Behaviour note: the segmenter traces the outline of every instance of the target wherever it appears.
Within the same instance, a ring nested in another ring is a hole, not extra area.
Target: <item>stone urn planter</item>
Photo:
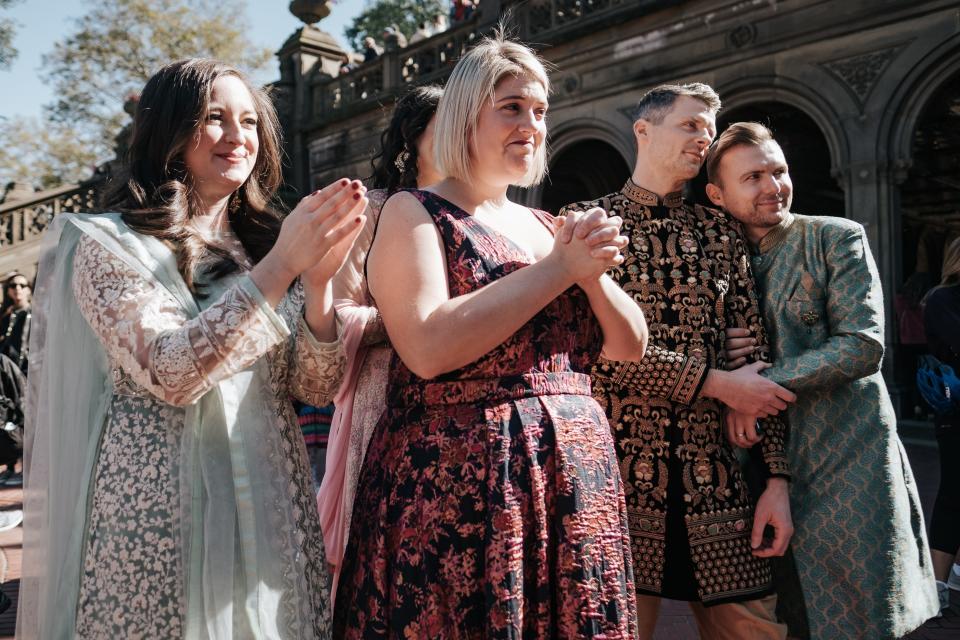
[[[330,14],[331,10],[329,6],[328,0],[291,0],[289,7],[290,12],[303,22],[309,25],[316,23]]]

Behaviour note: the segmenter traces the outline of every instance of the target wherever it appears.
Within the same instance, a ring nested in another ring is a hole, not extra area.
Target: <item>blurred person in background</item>
[[[930,543],[933,566],[942,608],[949,606],[949,589],[960,591],[960,564],[957,557],[960,546],[960,460],[960,397],[953,397],[952,408],[935,416],[935,426],[940,458],[940,482],[930,522]],[[926,294],[922,304],[925,331],[930,353],[942,363],[952,368],[955,375],[960,373],[960,239],[955,239],[948,246],[944,258],[941,283]]]

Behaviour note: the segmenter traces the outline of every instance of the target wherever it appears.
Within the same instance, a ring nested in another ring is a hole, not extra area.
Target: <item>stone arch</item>
[[[809,87],[802,83],[782,76],[755,76],[720,85],[717,89],[724,103],[720,116],[721,121],[726,113],[752,104],[768,102],[786,104],[802,112],[814,122],[827,143],[830,155],[830,173],[838,179],[850,160],[850,152],[849,143],[837,111],[821,94],[819,90]]]
[[[894,179],[898,184],[905,179],[912,163],[913,134],[924,109],[937,91],[948,81],[960,73],[960,33],[947,39],[914,63],[899,84],[883,113],[878,141],[880,155],[890,158],[890,168]]]
[[[772,127],[789,161],[794,185],[794,210],[809,214],[845,216],[850,209],[847,196],[841,188],[838,180],[850,154],[837,115],[817,97],[807,98],[796,88],[783,87],[784,79],[769,77],[756,77],[720,88],[725,105],[718,116],[718,135],[732,122],[740,120],[757,121]],[[712,206],[703,193],[706,179],[705,170],[690,185],[693,199]]]
[[[907,66],[903,79],[892,94],[882,115],[877,142],[877,153],[889,178],[884,206],[890,223],[889,234],[891,245],[896,251],[895,260],[890,269],[890,275],[898,287],[909,281],[919,269],[919,246],[923,240],[923,225],[905,213],[903,198],[911,198],[911,182],[924,174],[923,159],[918,159],[915,152],[916,137],[924,126],[923,120],[928,109],[941,93],[953,85],[960,93],[960,35],[954,35],[916,59],[902,61]],[[938,151],[939,161],[957,163],[960,150],[955,147]],[[935,279],[937,274],[932,272],[929,279]],[[914,281],[910,286],[922,286]]]
[[[634,151],[631,144],[632,136],[629,127],[625,127],[623,132],[615,130],[605,123],[592,120],[582,120],[578,119],[559,126],[551,135],[550,173],[539,188],[539,206],[556,214],[561,206],[575,201],[595,198],[619,190],[631,173]]]
[[[919,315],[918,299],[940,280],[943,256],[947,244],[960,236],[960,130],[960,36],[954,36],[915,61],[889,102],[881,120],[880,138],[877,142],[878,157],[888,159],[889,192],[886,199],[890,224],[891,245],[896,248],[895,261],[890,270],[901,311],[893,340],[897,359],[898,382],[904,390],[901,405],[901,415],[922,414],[927,408],[917,395],[913,384],[916,357],[926,350],[921,336],[910,330],[916,324],[907,321]]]

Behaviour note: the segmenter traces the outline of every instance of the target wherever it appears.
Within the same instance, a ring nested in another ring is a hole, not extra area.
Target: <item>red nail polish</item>
[[[345,177],[341,182],[341,186],[346,186],[349,182]]]
[[[354,200],[359,200],[361,196],[360,195],[359,193],[356,193],[352,195]]]

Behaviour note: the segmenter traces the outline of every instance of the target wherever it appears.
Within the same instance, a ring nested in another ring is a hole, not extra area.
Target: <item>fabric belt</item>
[[[580,395],[591,396],[591,379],[588,374],[571,372],[556,372],[552,373],[528,373],[498,378],[476,379],[464,379],[446,382],[424,382],[391,389],[389,405],[400,408],[418,406],[494,403],[545,395]]]

